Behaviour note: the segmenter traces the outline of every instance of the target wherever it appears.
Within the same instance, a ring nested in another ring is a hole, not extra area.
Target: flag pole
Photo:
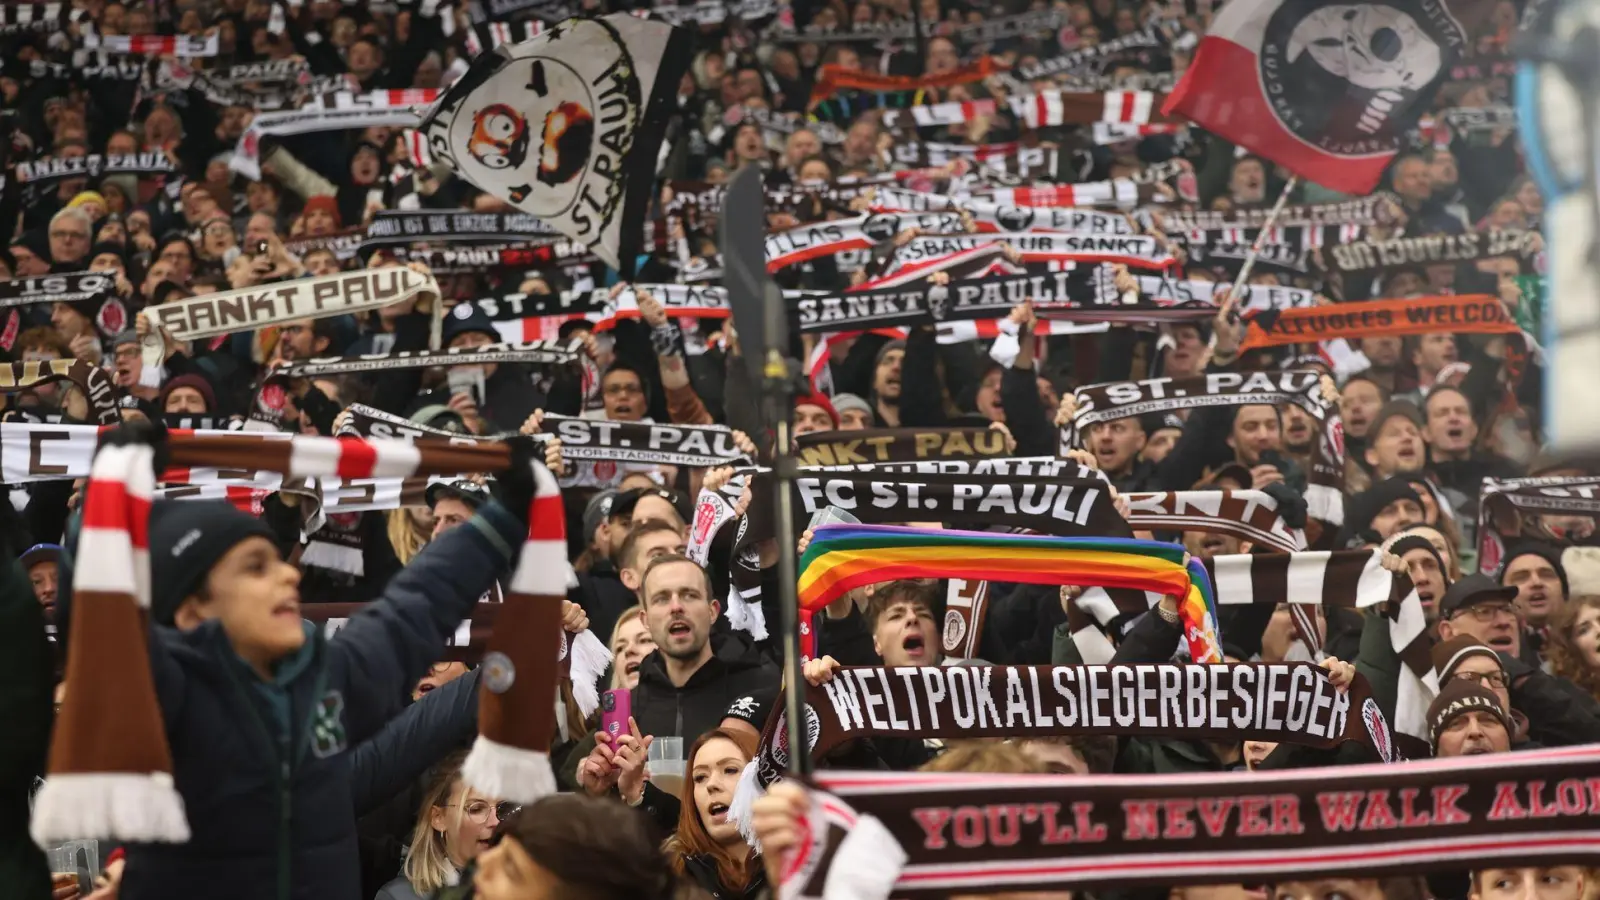
[[[1291,175],[1265,220],[1245,259],[1235,283],[1236,288],[1246,285],[1259,253],[1263,247],[1268,233],[1274,226],[1286,205],[1289,195],[1298,183],[1299,175]]]

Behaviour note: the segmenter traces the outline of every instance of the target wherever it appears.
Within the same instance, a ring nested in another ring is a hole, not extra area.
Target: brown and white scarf
[[[30,828],[38,844],[88,837],[151,842],[184,842],[190,837],[181,799],[172,781],[172,760],[145,649],[145,614],[150,604],[148,524],[154,480],[154,448],[144,445],[105,446],[96,456],[85,493],[83,522],[75,555],[95,563],[74,568],[74,594],[78,598],[67,675],[75,686],[54,725],[49,776],[38,796]],[[485,794],[525,804],[556,790],[547,755],[556,720],[553,706],[562,604],[570,578],[560,492],[548,471],[536,463],[531,474],[538,487],[529,512],[530,530],[515,566],[508,595],[488,647],[479,716],[480,736],[462,769],[466,781]],[[256,468],[298,477],[403,476],[469,470],[504,470],[511,459],[504,446],[475,447],[306,437],[275,441],[233,436],[168,438],[172,465]]]
[[[1485,478],[1480,490],[1477,529],[1479,548],[1479,571],[1495,572],[1504,561],[1508,539],[1527,537],[1549,540],[1554,536],[1538,527],[1538,516],[1565,516],[1600,518],[1600,478],[1584,476],[1566,477],[1531,477],[1507,479]]]
[[[117,401],[118,391],[105,370],[77,358],[19,361],[0,365],[0,393],[10,393],[27,390],[43,384],[64,380],[71,382],[80,389],[87,400],[92,418],[101,426],[114,425],[121,421]],[[5,423],[4,428],[28,427],[20,423]]]
[[[804,900],[848,895],[853,900],[944,896],[997,890],[1050,891],[1381,876],[1478,867],[1600,863],[1600,805],[1590,777],[1600,758],[1596,745],[1379,765],[1341,766],[1305,771],[1082,776],[859,772],[819,772],[796,852],[784,861],[783,897]]]
[[[1335,525],[1343,524],[1344,447],[1342,422],[1336,406],[1322,398],[1320,373],[1313,370],[1290,370],[1279,372],[1221,372],[1179,379],[1163,378],[1089,385],[1075,391],[1077,407],[1070,422],[1061,429],[1061,453],[1081,445],[1089,425],[1144,414],[1216,406],[1295,403],[1322,423],[1314,445],[1306,495],[1310,516]]]
[[[674,425],[572,417],[549,414],[543,418],[544,431],[561,440],[563,459],[577,461],[605,461],[702,467],[726,465],[750,459],[736,444],[732,430],[725,426]]]
[[[1327,670],[1310,663],[1251,663],[1188,665],[1162,663],[1129,665],[854,667],[839,668],[827,684],[806,687],[802,707],[810,756],[818,760],[848,740],[866,737],[929,738],[1036,738],[1070,735],[1182,737],[1197,740],[1264,740],[1328,748],[1353,740],[1373,748],[1380,758],[1389,758],[1389,733],[1364,678],[1357,676],[1347,693],[1330,684]],[[754,757],[743,771],[727,816],[748,835],[750,804],[791,765],[786,712],[781,693]]]
[[[801,466],[832,466],[932,460],[1004,457],[1008,455],[1004,432],[993,428],[963,427],[934,428],[868,429],[863,430],[814,432],[796,437],[796,455]]]

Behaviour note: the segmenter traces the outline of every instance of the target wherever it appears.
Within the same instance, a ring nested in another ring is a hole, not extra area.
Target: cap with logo
[[[61,545],[49,543],[38,543],[27,549],[20,557],[21,566],[26,570],[42,563],[59,563],[62,550]]]
[[[1441,617],[1449,618],[1459,611],[1480,603],[1498,600],[1510,602],[1518,595],[1517,587],[1505,587],[1498,584],[1492,579],[1480,573],[1475,573],[1464,577],[1451,586],[1446,592],[1440,606]]]
[[[454,307],[444,319],[442,326],[442,342],[447,348],[458,335],[469,333],[484,333],[497,342],[503,339],[486,313],[473,303],[462,303]]]
[[[457,499],[475,510],[491,499],[489,486],[467,479],[457,479],[449,481],[432,482],[425,490],[425,501],[430,508],[435,507],[441,499]]]

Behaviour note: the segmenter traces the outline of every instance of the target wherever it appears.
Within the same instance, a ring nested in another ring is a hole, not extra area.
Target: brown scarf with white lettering
[[[102,426],[116,425],[120,420],[117,399],[118,392],[106,371],[80,359],[66,359],[19,361],[0,365],[0,393],[24,391],[47,383],[64,380],[70,381],[81,390],[89,405],[91,420]]]
[[[1254,740],[1283,742],[1328,748],[1354,739],[1370,747],[1376,759],[1392,761],[1395,747],[1388,726],[1364,679],[1358,677],[1346,693],[1329,684],[1326,670],[1309,663],[1239,663],[1207,665],[1170,664],[1039,666],[849,667],[837,670],[829,684],[807,687],[803,705],[811,757],[817,760],[847,741],[860,737],[941,738],[1030,738],[1067,735],[1151,736],[1229,741]],[[790,759],[782,702],[768,721],[757,754],[742,777],[728,816],[744,828],[754,796],[782,775]]]
[[[1020,892],[1361,877],[1486,867],[1600,863],[1600,785],[1593,776],[1600,761],[1600,744],[1580,747],[1424,761],[1385,766],[1342,766],[1302,771],[1145,775],[1035,776],[934,773],[819,772],[796,852],[784,864],[783,897],[799,898],[938,897],[1003,890]]]

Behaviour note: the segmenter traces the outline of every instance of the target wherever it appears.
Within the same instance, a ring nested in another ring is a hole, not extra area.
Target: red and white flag
[[[1375,188],[1408,129],[1412,128],[1468,42],[1461,20],[1471,21],[1490,0],[1402,0],[1382,3],[1331,4],[1309,0],[1233,0],[1222,7],[1184,76],[1167,99],[1162,112],[1178,115],[1311,181],[1341,192],[1364,194]]]

